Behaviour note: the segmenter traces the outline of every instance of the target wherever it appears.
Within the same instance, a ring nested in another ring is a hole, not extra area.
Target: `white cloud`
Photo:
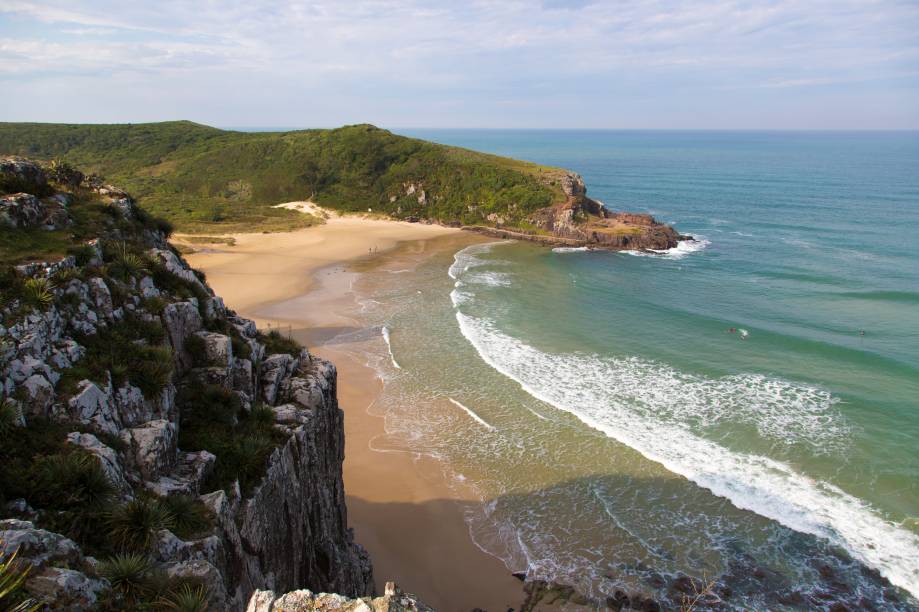
[[[58,80],[61,74],[87,79],[123,79],[132,74],[162,83],[163,96],[174,92],[176,74],[197,74],[202,87],[257,82],[271,85],[281,98],[313,87],[345,109],[365,102],[370,93],[392,105],[390,116],[401,116],[395,105],[420,107],[415,116],[452,96],[468,96],[471,107],[543,95],[548,91],[597,96],[597,106],[624,97],[671,96],[674,91],[697,96],[695,103],[719,103],[712,90],[790,90],[842,83],[868,83],[878,75],[907,80],[904,86],[914,97],[918,86],[911,80],[919,64],[919,6],[890,0],[814,2],[782,0],[761,4],[723,0],[705,3],[656,0],[629,2],[558,2],[478,0],[463,3],[389,0],[253,2],[188,2],[169,0],[153,3],[76,0],[6,0],[0,8],[0,79]],[[251,108],[254,93],[239,90],[240,108]],[[545,105],[547,119],[557,113],[557,99]],[[296,116],[297,109],[291,105],[287,115]]]

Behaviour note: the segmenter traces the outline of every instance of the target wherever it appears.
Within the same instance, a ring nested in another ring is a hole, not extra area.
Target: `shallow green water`
[[[862,596],[884,608],[910,605],[883,599],[883,587],[866,567],[875,569],[907,592],[919,593],[919,159],[919,134],[837,134],[439,131],[419,133],[422,137],[567,167],[583,173],[591,195],[618,209],[649,211],[699,239],[665,255],[554,251],[518,243],[477,246],[425,261],[418,273],[359,281],[367,323],[386,327],[392,352],[369,355],[389,380],[377,409],[387,415],[388,445],[443,457],[453,477],[477,487],[484,505],[468,517],[477,544],[506,560],[511,569],[573,583],[597,595],[628,587],[662,595],[677,572],[720,578],[733,589],[728,604],[741,608],[782,607],[776,598],[797,591],[805,595],[803,607],[815,607],[826,592],[853,604]]]

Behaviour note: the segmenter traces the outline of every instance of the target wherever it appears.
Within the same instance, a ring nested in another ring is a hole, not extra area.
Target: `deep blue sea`
[[[742,608],[818,607],[829,601],[870,602],[881,608],[910,607],[919,595],[919,133],[570,131],[552,130],[394,130],[405,135],[566,168],[582,174],[590,195],[614,210],[647,212],[697,240],[663,254],[555,250],[519,243],[476,245],[427,264],[418,274],[374,289],[378,303],[399,304],[375,313],[391,334],[393,365],[381,410],[391,410],[388,426],[404,433],[405,443],[445,458],[463,480],[479,488],[484,506],[468,518],[478,545],[505,560],[511,569],[573,583],[598,596],[624,585],[658,593],[679,573],[719,578],[733,590],[727,604]],[[441,400],[443,413],[412,411],[424,401]],[[899,587],[884,592],[875,572]]]

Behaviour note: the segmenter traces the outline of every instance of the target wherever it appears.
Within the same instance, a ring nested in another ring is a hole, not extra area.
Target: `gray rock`
[[[42,167],[37,163],[31,160],[15,156],[7,156],[0,159],[0,188],[8,192],[17,191],[24,191],[41,195],[48,189],[47,177]]]
[[[203,323],[197,306],[191,302],[176,302],[166,306],[163,313],[163,320],[180,369],[183,372],[192,366],[193,360],[185,349],[185,341],[192,334],[202,329]]]
[[[88,281],[89,287],[97,310],[97,314],[108,320],[114,320],[113,308],[113,304],[110,290],[102,278],[93,278]]]
[[[84,449],[96,457],[102,470],[111,484],[115,487],[122,499],[126,500],[133,498],[133,492],[125,477],[121,463],[115,451],[101,442],[95,435],[87,433],[71,432],[67,437],[68,442]]]
[[[130,448],[125,454],[128,465],[137,470],[145,481],[155,481],[169,472],[176,465],[178,452],[177,447],[177,430],[175,425],[168,421],[160,419],[151,421],[140,426],[122,431],[119,436]]]
[[[84,610],[94,608],[101,595],[111,588],[107,580],[89,577],[83,572],[67,568],[53,567],[45,567],[40,571],[30,576],[26,582],[25,589],[37,602],[47,604],[58,610]]]
[[[34,374],[25,380],[22,386],[26,393],[26,405],[29,409],[29,415],[43,418],[47,418],[50,414],[50,409],[54,399],[54,389],[50,382],[43,376],[39,374]]]
[[[67,413],[61,416],[73,422],[87,424],[102,432],[117,435],[120,430],[120,426],[112,397],[110,384],[103,389],[88,379],[78,382],[78,393],[69,399]]]
[[[157,479],[144,482],[144,487],[162,497],[177,494],[195,496],[200,494],[202,484],[212,471],[216,460],[216,456],[205,450],[195,452],[185,453],[179,452],[179,458],[168,474],[162,476]]]
[[[167,575],[173,578],[181,578],[192,579],[206,585],[210,598],[209,602],[211,609],[220,610],[227,610],[227,593],[222,574],[214,565],[205,560],[197,559],[168,565],[165,569]]]

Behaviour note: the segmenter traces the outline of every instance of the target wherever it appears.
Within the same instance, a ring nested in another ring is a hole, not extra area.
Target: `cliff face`
[[[41,167],[19,158],[0,165],[6,183],[24,191],[0,196],[0,225],[54,236],[47,209],[54,208],[54,226],[83,228],[87,218],[99,223],[99,238],[72,248],[73,254],[53,262],[31,262],[7,271],[0,289],[0,431],[10,441],[0,452],[0,552],[8,556],[18,549],[20,563],[31,567],[23,594],[51,609],[84,609],[104,604],[122,608],[136,604],[104,558],[131,553],[145,561],[143,580],[202,586],[212,608],[242,610],[256,589],[289,590],[307,588],[357,597],[373,593],[372,569],[366,552],[355,543],[347,522],[341,467],[344,455],[343,415],[336,400],[336,368],[281,338],[259,335],[253,322],[238,317],[168,245],[165,233],[147,218],[127,194],[100,182],[76,178],[74,193],[52,191]],[[182,517],[207,516],[203,524],[182,530]],[[112,527],[119,516],[130,517],[121,533]],[[35,209],[21,215],[24,199]],[[190,514],[166,509],[196,507]]]

